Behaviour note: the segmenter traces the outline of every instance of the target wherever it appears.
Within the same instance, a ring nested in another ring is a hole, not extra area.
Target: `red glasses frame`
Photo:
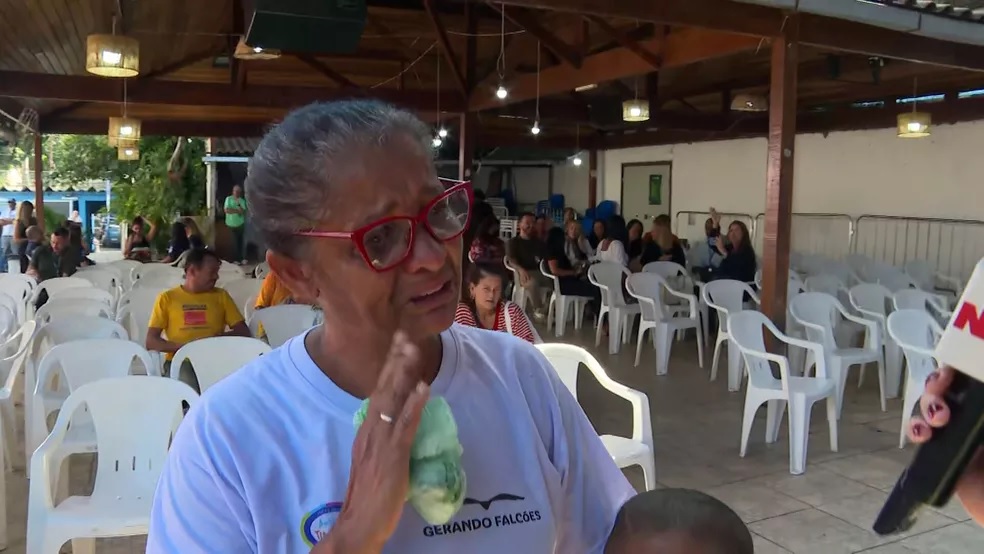
[[[447,242],[455,239],[464,234],[468,227],[472,214],[472,205],[474,197],[471,181],[461,181],[442,178],[438,178],[440,182],[451,185],[445,191],[434,198],[415,216],[388,216],[348,232],[309,230],[296,232],[295,236],[303,236],[321,238],[351,240],[354,244],[368,266],[376,272],[384,272],[394,268],[404,262],[412,252],[415,241],[416,228],[421,224],[436,241]],[[409,236],[406,249],[395,261],[385,266],[377,266],[365,246],[365,236],[371,231],[380,226],[395,221],[410,221]],[[434,230],[428,220],[428,214],[437,204],[462,190],[466,191],[468,199],[468,208],[467,215],[461,230],[452,236],[444,238],[439,237]]]

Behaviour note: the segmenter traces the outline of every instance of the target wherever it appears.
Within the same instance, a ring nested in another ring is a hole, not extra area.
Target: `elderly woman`
[[[246,188],[255,223],[269,247],[267,261],[290,288],[324,308],[324,323],[292,339],[213,386],[188,415],[176,435],[154,499],[147,552],[183,554],[224,552],[293,554],[366,553],[601,553],[619,507],[634,493],[574,399],[543,356],[531,344],[505,333],[453,325],[461,281],[462,235],[468,223],[471,200],[470,184],[442,181],[436,176],[428,128],[412,114],[372,100],[315,104],[295,111],[265,136],[250,162]],[[456,420],[467,484],[463,507],[444,525],[430,525],[407,503],[410,450],[424,405],[432,395],[445,398]],[[368,397],[368,416],[356,432],[353,416]]]

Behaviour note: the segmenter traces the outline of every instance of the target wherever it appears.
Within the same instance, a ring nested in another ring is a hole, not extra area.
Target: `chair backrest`
[[[51,295],[48,302],[61,302],[70,299],[88,299],[98,301],[103,303],[113,309],[115,302],[115,297],[109,292],[100,288],[90,287],[77,287],[73,288],[63,289]]]
[[[269,265],[266,261],[262,261],[255,267],[253,272],[254,276],[257,280],[261,280],[271,271]]]
[[[901,347],[910,371],[916,374],[925,374],[937,367],[937,363],[933,353],[942,333],[943,329],[925,309],[901,309],[889,315],[887,324],[889,336]]]
[[[34,288],[37,286],[37,282],[31,277],[25,275],[13,273],[8,273],[4,274],[0,274],[0,291],[8,295],[18,302],[18,310],[17,315],[20,320],[26,320],[28,315],[28,304],[32,301]]]
[[[195,372],[202,394],[213,385],[258,357],[271,351],[271,347],[263,341],[249,337],[224,336],[201,339],[185,344],[175,354],[171,363],[171,378],[178,379],[180,375],[180,368],[184,361],[189,361]]]
[[[159,372],[148,351],[132,341],[115,338],[98,338],[68,341],[54,346],[43,356],[38,367],[36,387],[39,393],[43,384],[48,382],[56,371],[64,376],[69,392],[73,391],[83,385],[100,379],[125,376],[131,373],[134,360],[140,361],[146,374],[159,376]]]
[[[184,283],[184,273],[177,271],[156,271],[135,281],[132,288],[134,289],[141,289],[150,288],[148,289],[172,288],[180,285]]]
[[[589,281],[600,289],[602,303],[614,307],[625,306],[626,304],[622,288],[623,276],[632,274],[625,267],[618,263],[610,262],[600,262],[590,266],[587,275]]]
[[[918,289],[909,288],[900,290],[895,292],[892,298],[892,303],[895,310],[908,309],[914,309],[934,312],[938,315],[947,314],[948,310],[945,298],[941,295]]]
[[[843,308],[835,296],[822,292],[803,292],[790,299],[789,306],[790,313],[797,323],[811,325],[804,325],[808,340],[821,344],[828,350],[832,350],[837,347],[834,336],[834,329],[841,319],[841,312]],[[819,326],[819,329],[813,326]]]
[[[0,288],[0,306],[7,308],[19,322],[20,320],[20,314],[22,310],[22,303]]]
[[[78,287],[89,288],[93,287],[92,283],[88,280],[76,277],[56,277],[42,281],[34,291],[32,300],[36,301],[42,291],[47,291],[48,296],[50,297],[59,292],[69,288],[74,288]]]
[[[119,273],[121,280],[121,285],[124,291],[128,290],[132,287],[133,281],[133,270],[145,264],[142,263],[135,260],[124,259],[112,262],[108,264],[101,264],[108,268]]]
[[[291,304],[274,306],[255,311],[249,322],[249,327],[253,335],[257,336],[261,324],[269,343],[274,348],[278,347],[294,336],[302,333],[315,325],[319,316],[319,312],[311,306],[303,304]]]
[[[916,259],[907,261],[903,266],[904,272],[916,282],[920,288],[931,291],[934,290],[936,283],[936,270],[928,261]]]
[[[664,278],[668,287],[680,292],[685,292],[692,295],[693,287],[693,280],[691,276],[685,268],[679,264],[671,261],[654,261],[646,264],[641,270],[645,273],[653,273],[659,275]]]
[[[84,406],[91,416],[97,440],[97,451],[102,462],[97,465],[93,497],[146,498],[154,494],[173,437],[183,417],[183,402],[193,406],[200,397],[187,385],[178,381],[145,376],[127,376],[96,381],[79,387],[65,401],[49,440],[62,440],[74,413]]]
[[[238,309],[244,310],[246,304],[249,300],[257,295],[262,285],[262,281],[258,279],[251,279],[243,278],[225,284],[220,287],[226,291],[233,300]]]
[[[0,340],[4,340],[19,327],[18,319],[13,310],[9,307],[5,305],[0,305]],[[6,295],[0,294],[0,299],[10,299]]]
[[[876,283],[862,283],[849,288],[849,296],[852,306],[856,309],[871,312],[884,318],[890,311],[889,301],[892,299],[892,292],[883,285]]]
[[[577,378],[580,364],[585,364],[593,374],[605,374],[604,370],[596,359],[584,349],[575,345],[560,343],[545,343],[536,346],[551,364],[561,381],[573,396],[577,399]]]
[[[822,292],[837,297],[842,293],[846,294],[847,290],[846,284],[839,276],[831,274],[816,274],[808,277],[805,282],[807,292]]]
[[[136,288],[122,295],[117,308],[116,320],[126,328],[131,339],[143,345],[144,343],[151,315],[158,296],[170,287],[161,286],[160,287]]]
[[[37,324],[33,320],[22,323],[16,332],[5,338],[0,346],[0,380],[7,394],[13,394],[17,386],[17,381],[22,372],[22,367],[28,354],[37,329]]]
[[[853,253],[855,254],[848,254],[844,259],[847,265],[860,277],[867,278],[867,267],[875,261],[863,254]]]
[[[638,299],[642,318],[646,321],[661,321],[671,317],[667,308],[663,302],[662,298],[665,290],[670,288],[665,278],[660,274],[653,272],[632,273],[626,280],[626,288],[629,294]]]
[[[119,275],[118,271],[107,269],[100,265],[85,271],[79,271],[73,276],[83,279],[88,280],[95,288],[106,291],[112,294],[114,298],[118,298],[122,288],[121,283],[122,280]]]
[[[703,293],[705,302],[719,311],[719,320],[721,328],[727,330],[727,316],[732,313],[736,313],[744,309],[744,299],[747,294],[758,304],[758,296],[749,284],[740,281],[728,279],[721,279],[708,282],[704,286]]]
[[[102,317],[112,320],[115,315],[113,309],[103,301],[85,298],[69,298],[67,299],[51,299],[36,311],[35,319],[42,326],[47,325],[54,318],[67,318],[84,315]]]
[[[732,313],[728,317],[729,333],[733,344],[741,351],[749,375],[749,386],[760,388],[774,388],[775,379],[769,362],[766,358],[765,333],[768,332],[777,337],[784,337],[767,317],[759,311],[746,310]],[[780,378],[783,390],[788,390],[788,362],[785,368],[780,368]]]
[[[549,267],[547,260],[543,258],[540,262],[539,268],[541,273],[545,276],[551,279],[554,288],[554,292],[557,296],[561,295],[560,289],[559,280],[556,276],[551,273]]]

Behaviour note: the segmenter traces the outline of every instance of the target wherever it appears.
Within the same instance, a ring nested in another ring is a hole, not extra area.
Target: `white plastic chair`
[[[88,280],[95,288],[107,291],[113,295],[114,300],[118,299],[122,291],[121,279],[117,271],[110,269],[104,269],[104,266],[100,265],[84,271],[80,270],[73,276],[83,279]]]
[[[666,280],[659,273],[644,273],[631,274],[627,280],[626,287],[629,294],[638,299],[641,310],[641,318],[639,328],[635,361],[635,366],[639,365],[642,345],[646,330],[652,330],[653,344],[657,354],[656,375],[663,375],[667,374],[673,334],[686,329],[696,329],[699,367],[703,368],[704,354],[703,334],[700,329],[700,321],[697,298],[693,295],[679,292],[670,287]],[[666,294],[680,299],[688,304],[687,316],[679,317],[676,311],[664,304],[662,299]]]
[[[116,320],[126,328],[131,339],[140,344],[145,344],[146,335],[153,308],[160,293],[168,289],[163,287],[157,288],[149,287],[134,289],[125,293],[121,297],[117,307]]]
[[[929,291],[933,291],[939,289],[945,289],[952,292],[954,297],[959,297],[962,293],[964,285],[962,280],[953,276],[946,275],[940,272],[926,260],[910,260],[904,264],[904,271],[908,275],[918,284],[919,288]]]
[[[102,264],[106,267],[118,272],[121,278],[121,284],[124,292],[125,292],[131,289],[133,284],[133,270],[146,264],[133,260],[123,259],[112,262],[109,264]]]
[[[171,380],[144,376],[130,376],[97,381],[80,387],[66,400],[50,435],[32,456],[31,464],[35,478],[30,481],[27,539],[27,551],[33,554],[56,554],[64,542],[72,540],[73,552],[94,552],[94,538],[147,534],[155,490],[172,439],[182,418],[183,403],[193,405],[199,397],[188,385]],[[117,462],[98,463],[92,495],[87,497],[73,496],[56,505],[52,483],[55,460],[69,433],[69,424],[76,412],[83,406],[87,407],[95,432],[100,460]]]
[[[265,277],[271,270],[269,264],[265,261],[261,261],[254,269],[253,274],[256,279],[262,281]]]
[[[60,409],[67,396],[85,384],[107,378],[120,377],[131,374],[136,360],[148,376],[161,377],[158,369],[150,354],[142,347],[130,341],[113,338],[101,338],[70,341],[54,346],[44,355],[38,367],[30,414],[25,412],[27,434],[24,439],[27,453],[34,452],[48,434],[47,420],[52,413]],[[60,462],[72,454],[95,452],[96,437],[88,419],[82,414],[77,414],[55,460]],[[55,464],[62,475],[59,481],[62,491],[67,494],[68,480],[68,467]],[[64,384],[61,390],[53,390],[50,386],[57,374]]]
[[[892,302],[894,310],[909,309],[913,309],[925,311],[937,319],[937,321],[947,321],[952,314],[948,307],[947,300],[943,295],[918,289],[904,289],[898,291],[893,295]]]
[[[17,451],[17,441],[15,395],[21,374],[25,371],[24,367],[37,326],[35,322],[29,321],[22,324],[15,333],[4,339],[0,349],[0,380],[4,385],[0,392],[0,411],[2,411],[3,455],[9,466],[14,467],[21,465],[16,461],[21,459],[19,455],[14,455]],[[4,520],[0,518],[0,538],[6,526]],[[0,547],[4,542],[0,540]],[[4,498],[0,497],[0,503]]]
[[[875,283],[862,283],[849,288],[849,296],[852,307],[864,318],[879,323],[885,350],[885,393],[887,398],[894,398],[898,396],[902,369],[902,355],[901,350],[887,332],[887,318],[891,310],[891,301],[893,297],[893,293],[883,285]],[[859,387],[864,374],[863,369],[859,378]]]
[[[837,384],[837,414],[839,419],[842,410],[843,400],[849,368],[854,365],[862,365],[873,362],[878,366],[881,411],[886,411],[884,354],[882,342],[881,327],[877,322],[850,314],[835,297],[822,292],[806,292],[798,295],[791,300],[789,308],[792,317],[798,324],[803,326],[810,341],[821,345],[828,374]],[[836,342],[834,331],[842,319],[865,326],[867,330],[863,348],[840,347]],[[815,365],[816,358],[808,353],[806,368]]]
[[[925,383],[930,374],[938,368],[939,364],[935,357],[935,348],[942,333],[942,328],[929,313],[921,309],[901,309],[890,314],[887,321],[888,333],[901,348],[905,357],[907,369],[899,444],[899,448],[904,448],[907,439],[906,429],[914,408],[925,390]]]
[[[20,321],[27,321],[33,314],[33,305],[32,301],[34,288],[36,288],[37,284],[33,277],[21,274],[15,274],[8,273],[4,274],[0,274],[0,291],[10,296],[18,302],[18,309],[17,316]]]
[[[552,343],[535,345],[551,364],[561,380],[576,399],[577,393],[577,383],[579,364],[585,365],[599,383],[607,390],[631,403],[633,411],[633,429],[631,438],[603,434],[600,438],[606,449],[620,468],[636,465],[641,466],[644,473],[646,490],[652,490],[656,483],[653,439],[649,399],[644,393],[630,388],[611,379],[597,360],[583,348],[569,344]]]
[[[0,293],[0,340],[3,340],[17,329],[20,324],[16,314],[17,306],[15,301],[5,294]]]
[[[183,269],[173,267],[169,264],[157,263],[144,263],[132,267],[130,273],[130,279],[131,285],[134,285],[142,279],[149,277],[156,274],[171,274],[175,273],[183,275]]]
[[[221,336],[197,340],[186,344],[177,351],[171,361],[171,379],[179,379],[181,366],[185,361],[189,361],[194,371],[202,393],[219,381],[244,366],[257,357],[272,351],[271,346],[261,340],[249,337]]]
[[[717,312],[719,326],[713,354],[710,381],[716,380],[721,346],[729,342],[730,336],[728,325],[728,319],[731,314],[739,312],[745,309],[745,296],[747,295],[756,306],[761,306],[761,300],[749,284],[735,280],[723,279],[709,282],[704,285],[702,292],[704,303]],[[727,344],[728,348],[728,390],[733,392],[740,390],[742,374],[742,359],[739,352],[731,344]]]
[[[184,284],[184,276],[183,272],[167,271],[156,271],[135,281],[131,290],[144,289],[170,289]]]
[[[605,315],[609,315],[609,354],[618,354],[620,342],[627,342],[632,326],[633,317],[640,313],[640,307],[638,303],[627,303],[624,297],[622,285],[623,278],[631,275],[627,268],[618,263],[608,262],[602,262],[591,265],[587,274],[588,280],[601,290],[601,304],[598,316],[598,324],[596,328],[595,347],[600,344],[603,327],[601,323]]]
[[[54,319],[69,318],[79,316],[95,316],[113,319],[114,312],[111,306],[100,300],[85,298],[50,299],[37,311],[34,319],[42,326],[46,325]]]
[[[697,283],[686,268],[672,261],[655,261],[647,264],[642,268],[642,272],[657,274],[664,278],[669,289],[691,295]],[[676,314],[685,316],[691,308],[680,297],[664,293],[663,297],[664,305]],[[698,309],[701,320],[707,322],[708,316],[708,306],[698,299]],[[703,332],[705,340],[708,335],[705,323],[699,332]]]
[[[78,287],[89,288],[93,287],[92,283],[88,280],[76,277],[55,277],[41,282],[33,292],[32,303],[36,303],[42,291],[47,291],[48,296],[50,297],[59,292],[69,288],[74,288]]]
[[[868,265],[868,281],[875,282],[884,285],[885,287],[894,292],[910,288],[919,288],[919,284],[911,277],[900,269],[890,265],[878,262]]]
[[[220,287],[226,291],[233,300],[235,305],[241,310],[244,310],[247,302],[252,298],[256,297],[260,290],[262,284],[262,280],[242,278],[225,284]]]
[[[779,331],[765,315],[756,311],[741,311],[727,316],[732,342],[742,354],[749,376],[743,415],[740,456],[744,458],[756,413],[763,403],[767,403],[766,434],[765,441],[770,444],[777,440],[782,417],[788,407],[789,414],[790,474],[801,475],[806,467],[811,411],[815,401],[826,399],[831,451],[837,452],[838,448],[836,389],[836,382],[828,377],[821,345],[787,336]],[[818,359],[814,378],[791,375],[789,361],[785,356],[770,353],[765,349],[764,334],[766,330],[783,343],[805,349]],[[777,380],[769,363],[777,364],[780,376]]]
[[[547,321],[548,331],[552,323],[555,323],[555,335],[559,337],[564,335],[568,316],[573,312],[575,328],[577,330],[581,329],[584,311],[591,297],[564,295],[560,292],[560,283],[558,278],[550,273],[546,260],[541,260],[540,265],[540,273],[552,280],[554,289],[549,301]]]
[[[259,326],[262,325],[267,341],[272,348],[277,348],[293,337],[316,325],[319,317],[319,312],[309,305],[301,304],[289,304],[268,307],[254,312],[252,317],[249,321],[249,327],[253,336],[258,336]]]
[[[100,288],[90,287],[78,287],[74,288],[62,289],[49,297],[49,302],[61,303],[63,301],[71,299],[88,299],[102,302],[107,306],[115,313],[115,308],[116,298],[109,292]]]
[[[508,257],[503,257],[503,263],[506,269],[512,273],[513,277],[513,286],[511,300],[520,307],[521,310],[525,311],[527,301],[532,299],[528,299],[526,289],[520,285],[520,275],[518,271],[510,262]]]

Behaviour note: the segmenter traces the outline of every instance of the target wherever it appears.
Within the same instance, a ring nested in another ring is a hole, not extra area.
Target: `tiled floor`
[[[839,430],[840,452],[830,452],[823,404],[814,409],[809,447],[809,467],[802,477],[788,474],[788,446],[785,423],[776,444],[765,445],[763,417],[756,423],[746,458],[737,456],[743,393],[727,393],[724,369],[715,383],[708,382],[708,371],[697,366],[694,340],[675,343],[668,376],[655,377],[652,347],[646,347],[640,367],[633,367],[634,344],[613,357],[593,347],[593,331],[584,330],[576,334],[570,329],[566,340],[590,347],[614,379],[649,394],[655,436],[657,479],[661,487],[687,487],[703,490],[729,504],[746,522],[754,535],[757,553],[835,554],[861,552],[876,554],[970,554],[984,551],[984,530],[969,520],[957,501],[941,510],[924,511],[915,527],[903,536],[882,538],[869,531],[872,521],[913,449],[897,449],[901,407],[898,400],[889,401],[887,412],[880,411],[873,371],[860,391],[851,377]],[[579,382],[579,399],[600,433],[629,434],[631,421],[628,404],[602,390],[584,371]],[[23,554],[28,485],[21,470],[7,475],[9,554]],[[97,542],[97,553],[127,554],[143,552],[143,537]],[[82,459],[73,465],[73,488],[84,486],[93,462]],[[632,483],[642,488],[642,472],[630,467],[627,472]],[[551,342],[554,337],[541,328],[541,334]]]

